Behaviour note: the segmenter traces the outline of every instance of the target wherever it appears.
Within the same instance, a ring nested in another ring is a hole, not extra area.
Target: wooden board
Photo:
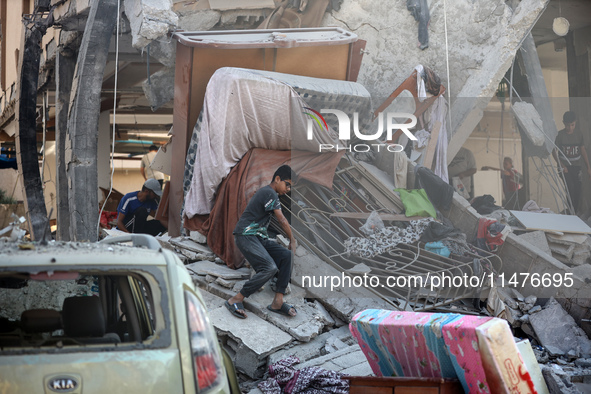
[[[566,215],[518,211],[510,210],[511,214],[527,229],[568,233],[591,234],[591,228],[577,216],[573,215]]]
[[[414,220],[425,219],[425,217],[417,216],[408,217],[403,214],[395,214],[379,213],[379,217],[384,221],[409,221]],[[368,218],[371,213],[365,212],[338,212],[330,215],[332,217],[337,217],[351,219],[356,219],[363,220]]]

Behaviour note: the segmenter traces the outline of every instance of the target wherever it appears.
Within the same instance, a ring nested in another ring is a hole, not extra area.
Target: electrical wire
[[[98,216],[97,229],[97,237],[99,235],[101,218],[105,206],[112,192],[113,188],[114,166],[114,155],[116,131],[116,119],[117,97],[119,58],[119,47],[120,25],[121,14],[120,13],[120,6],[121,0],[118,0],[117,5],[117,21],[116,25],[115,68],[114,78],[113,105],[113,115],[112,136],[112,140],[110,160],[111,163],[110,186],[109,192],[105,198]]]
[[[452,112],[451,89],[449,63],[448,37],[447,25],[446,2],[446,0],[442,3],[444,4],[444,25],[445,37],[446,57],[447,79],[448,107],[448,111],[449,125],[450,129],[453,129],[451,114]]]

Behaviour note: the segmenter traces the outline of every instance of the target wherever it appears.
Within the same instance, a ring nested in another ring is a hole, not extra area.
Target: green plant
[[[0,190],[0,204],[17,204],[17,202],[14,198],[7,196],[5,191],[1,189]]]

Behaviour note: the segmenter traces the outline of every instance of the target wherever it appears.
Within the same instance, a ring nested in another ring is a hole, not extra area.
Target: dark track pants
[[[244,285],[240,293],[247,297],[259,290],[265,283],[277,274],[277,293],[285,294],[286,289],[290,279],[292,262],[292,255],[291,251],[275,242],[252,235],[234,235],[235,241],[238,248],[255,271],[255,275],[248,281]]]
[[[166,228],[157,220],[147,220],[148,214],[147,210],[144,208],[139,208],[133,213],[125,216],[125,228],[132,233],[138,233],[149,234],[155,236],[162,232],[166,232]]]

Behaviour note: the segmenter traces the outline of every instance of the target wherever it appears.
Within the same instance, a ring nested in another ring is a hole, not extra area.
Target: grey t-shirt
[[[245,210],[239,220],[233,232],[234,235],[256,235],[264,238],[268,238],[267,230],[274,209],[281,209],[281,207],[278,194],[269,186],[267,185],[256,192],[249,202]]]
[[[448,174],[450,178],[454,177],[463,172],[471,169],[476,168],[476,164],[474,156],[472,152],[466,148],[462,147],[458,152],[448,167]],[[468,192],[472,191],[471,177],[467,177],[462,180],[465,187]]]
[[[583,146],[583,137],[576,129],[573,133],[569,134],[566,133],[565,129],[561,129],[558,133],[555,143],[559,149],[563,152],[570,162],[570,166],[580,166],[584,165],[582,160],[581,151],[581,146]],[[558,155],[563,165],[567,166],[569,164],[564,160],[562,155]]]

